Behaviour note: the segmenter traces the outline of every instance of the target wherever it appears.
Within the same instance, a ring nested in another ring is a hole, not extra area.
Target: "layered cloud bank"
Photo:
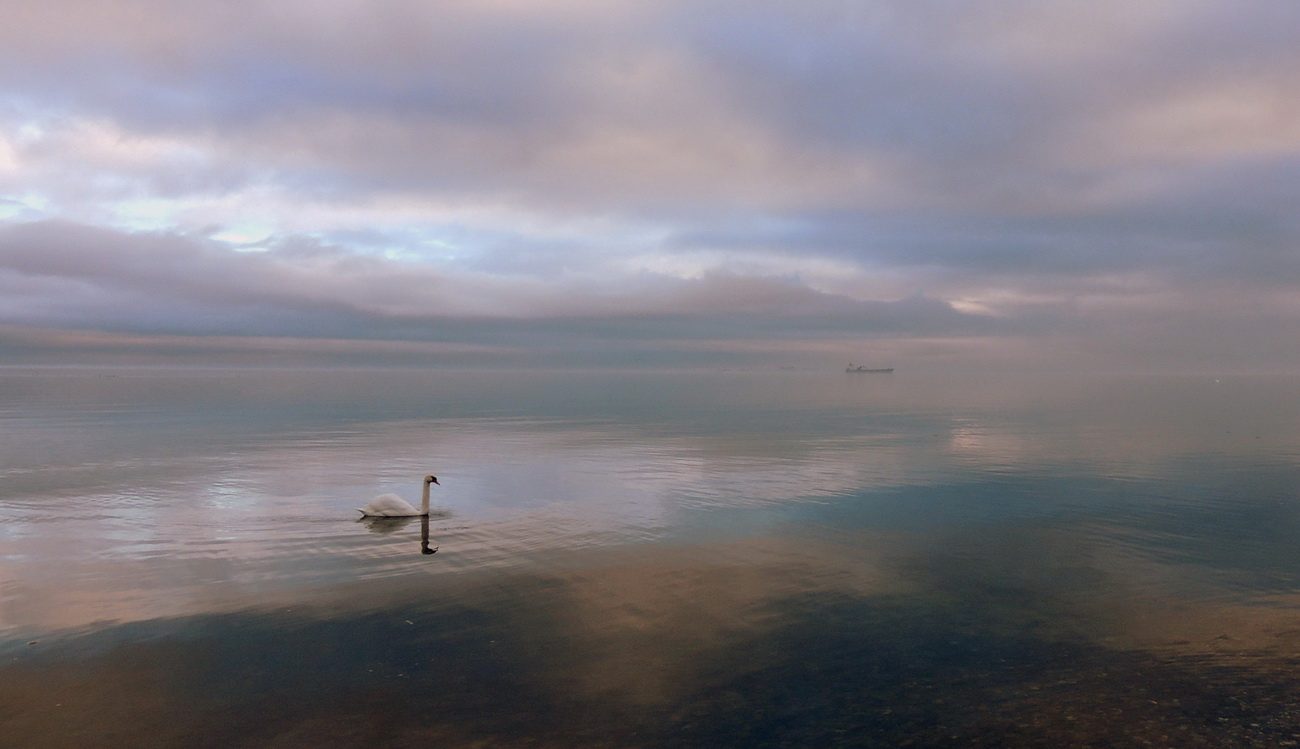
[[[338,361],[384,363],[611,365],[746,363],[840,365],[848,358],[891,363],[1271,369],[1300,365],[1290,332],[1300,320],[1300,7],[1288,2],[849,2],[516,2],[512,0],[305,2],[62,0],[9,11],[0,32],[0,355],[7,361]]]

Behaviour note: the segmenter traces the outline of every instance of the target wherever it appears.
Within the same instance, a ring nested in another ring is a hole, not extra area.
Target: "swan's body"
[[[398,496],[390,493],[376,496],[366,506],[357,509],[365,517],[412,517],[429,515],[430,493],[430,485],[439,483],[436,477],[432,475],[424,476],[421,504],[421,508],[416,508]]]

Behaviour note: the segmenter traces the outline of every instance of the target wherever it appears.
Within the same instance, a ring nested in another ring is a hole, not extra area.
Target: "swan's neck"
[[[431,482],[424,481],[421,502],[421,513],[426,516],[429,514],[430,506],[430,490]]]

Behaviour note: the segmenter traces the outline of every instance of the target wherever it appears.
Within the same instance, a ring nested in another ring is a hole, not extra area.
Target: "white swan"
[[[438,479],[433,475],[426,475],[423,481],[423,488],[420,508],[416,508],[398,496],[390,493],[376,496],[368,504],[361,508],[356,508],[366,517],[407,517],[424,516],[429,516],[430,484],[439,484]]]

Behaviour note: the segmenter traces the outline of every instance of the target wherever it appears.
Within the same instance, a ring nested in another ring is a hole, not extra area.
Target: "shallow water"
[[[810,371],[652,373],[0,368],[0,746],[403,746],[408,744],[593,746],[936,745],[1281,745],[1300,738],[1300,700],[1292,702],[1300,636],[1300,378],[1228,377],[959,378]],[[426,472],[439,474],[431,521],[357,522],[354,508],[389,490],[415,501]]]

